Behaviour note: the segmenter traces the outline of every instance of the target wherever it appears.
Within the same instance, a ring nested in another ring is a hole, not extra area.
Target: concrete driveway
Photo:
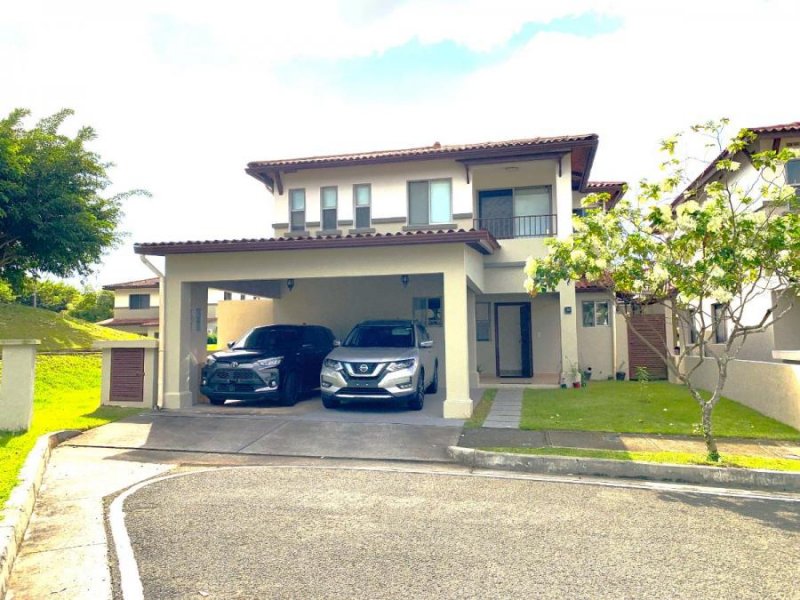
[[[230,402],[223,406],[200,405],[178,411],[151,412],[106,425],[86,433],[68,442],[72,446],[232,454],[402,460],[445,462],[450,460],[446,453],[446,447],[457,443],[463,421],[441,418],[444,392],[427,397],[423,411],[409,411],[399,405],[353,404],[334,410],[324,409],[318,395],[306,398],[293,407],[279,407],[264,403]]]

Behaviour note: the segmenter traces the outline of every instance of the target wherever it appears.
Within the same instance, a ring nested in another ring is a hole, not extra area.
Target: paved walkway
[[[498,389],[496,396],[489,414],[484,423],[483,427],[493,429],[518,429],[521,416],[523,389]]]

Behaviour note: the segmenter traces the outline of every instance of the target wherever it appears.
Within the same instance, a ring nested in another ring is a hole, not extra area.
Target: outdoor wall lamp
[[[293,289],[295,285],[295,281],[293,278],[289,278],[286,282],[288,289],[291,292]]]
[[[409,276],[406,274],[402,274],[400,280],[401,278],[401,283],[404,289],[408,286],[409,282]]]

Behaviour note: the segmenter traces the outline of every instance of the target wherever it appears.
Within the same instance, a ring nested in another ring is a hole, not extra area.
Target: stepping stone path
[[[521,416],[523,391],[522,389],[500,389],[497,393],[491,409],[483,425],[484,428],[495,428],[518,429]]]

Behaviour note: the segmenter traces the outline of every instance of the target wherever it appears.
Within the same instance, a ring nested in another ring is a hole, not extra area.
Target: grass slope
[[[14,304],[0,304],[0,339],[38,339],[42,342],[38,349],[40,351],[91,349],[92,343],[99,340],[115,340],[138,339],[138,335],[101,326],[64,316],[50,311]]]
[[[525,390],[520,428],[531,430],[576,430],[630,433],[654,433],[688,435],[700,435],[695,426],[701,421],[700,409],[685,387],[665,382],[650,382],[645,385],[635,382],[598,381],[590,383],[588,387],[579,389]],[[800,439],[800,432],[747,407],[723,397],[714,410],[714,433],[720,437],[758,438],[792,440]]]
[[[85,355],[61,355],[41,356],[37,358],[33,422],[31,429],[25,433],[13,433],[0,431],[0,509],[17,482],[18,473],[25,459],[40,435],[64,429],[89,429],[142,411],[140,409],[108,407],[100,407],[101,360],[99,355],[89,354]]]

